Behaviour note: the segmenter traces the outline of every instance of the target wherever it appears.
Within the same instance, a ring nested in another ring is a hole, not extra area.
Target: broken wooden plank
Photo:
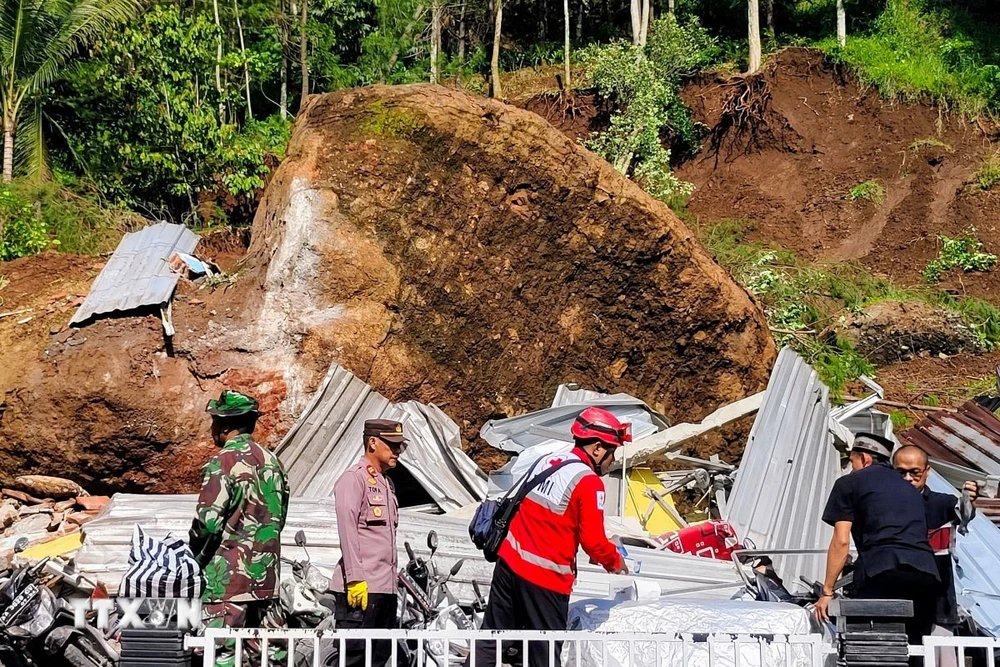
[[[678,448],[686,442],[745,417],[757,413],[762,403],[765,392],[761,392],[722,407],[709,415],[701,423],[681,423],[637,441],[627,444],[622,453],[616,457],[620,462],[622,454],[628,460],[630,465],[653,456],[657,456]]]

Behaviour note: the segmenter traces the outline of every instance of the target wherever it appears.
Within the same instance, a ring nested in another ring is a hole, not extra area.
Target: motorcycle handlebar
[[[410,561],[416,561],[415,556],[413,550],[408,542],[404,542],[404,546]]]

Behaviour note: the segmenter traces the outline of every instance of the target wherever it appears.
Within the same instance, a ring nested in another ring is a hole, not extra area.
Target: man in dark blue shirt
[[[854,572],[853,597],[864,599],[897,599],[914,601],[914,617],[906,624],[910,644],[919,644],[932,628],[936,601],[940,588],[938,571],[928,539],[923,497],[889,465],[893,443],[877,434],[857,434],[849,455],[853,472],[836,480],[823,515],[823,521],[835,528],[829,549],[823,595],[816,605],[816,615],[822,620],[828,620],[827,608],[834,593],[833,588],[846,562],[851,536],[858,551],[858,560]]]
[[[958,498],[951,494],[934,492],[926,486],[930,470],[928,455],[921,448],[908,444],[893,453],[893,466],[898,473],[921,493],[924,500],[925,514],[929,534],[928,539],[934,552],[943,588],[936,605],[936,623],[943,628],[952,630],[960,622],[954,586],[951,552],[953,525],[959,521]],[[963,487],[969,494],[970,500],[975,501],[978,494],[978,485],[973,481],[967,481]]]

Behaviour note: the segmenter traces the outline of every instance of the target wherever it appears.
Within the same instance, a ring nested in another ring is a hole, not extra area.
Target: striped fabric
[[[201,598],[204,588],[204,580],[199,566],[190,549],[183,540],[169,536],[162,540],[149,536],[136,523],[133,534],[128,569],[121,583],[119,595],[128,598],[173,598],[190,599]]]

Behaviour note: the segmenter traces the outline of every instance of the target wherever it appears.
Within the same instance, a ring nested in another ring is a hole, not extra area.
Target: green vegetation
[[[408,138],[412,136],[423,127],[422,123],[409,112],[401,109],[386,108],[382,101],[377,101],[368,107],[369,116],[364,123],[363,130],[368,134],[385,137]]]
[[[207,288],[213,291],[219,287],[226,288],[233,286],[238,282],[238,273],[231,274],[225,273],[220,273],[207,276],[204,280],[200,288],[203,289]]]
[[[941,6],[928,0],[888,0],[882,12],[867,31],[849,37],[845,48],[839,48],[834,39],[828,38],[820,43],[834,58],[853,67],[865,83],[875,86],[887,97],[898,100],[930,100],[972,117],[1000,107],[1000,69],[997,65],[1000,45],[997,26],[955,6]]]
[[[877,206],[882,204],[885,199],[885,189],[878,181],[870,180],[861,183],[851,189],[849,196],[852,201],[864,200],[872,203]]]
[[[692,73],[711,62],[719,52],[715,42],[694,18],[682,24],[672,15],[668,14],[651,25],[649,42],[645,48],[620,40],[606,46],[594,47],[583,54],[593,84],[601,95],[614,103],[619,110],[612,115],[609,129],[590,138],[584,145],[609,161],[620,173],[631,174],[653,196],[667,203],[682,201],[693,192],[693,186],[676,179],[670,171],[671,151],[663,146],[663,136],[667,135],[683,152],[695,152],[698,146],[699,133],[678,93],[681,75]]]
[[[984,160],[983,164],[974,177],[981,190],[988,190],[998,183],[1000,183],[1000,150],[989,154]]]
[[[7,187],[0,187],[0,222],[4,234],[0,238],[0,261],[7,261],[38,253],[45,249],[50,243],[47,227],[37,214],[30,200],[23,198]]]
[[[917,421],[911,412],[895,411],[891,411],[889,414],[895,431],[900,432],[908,429],[914,425]]]
[[[885,279],[875,277],[862,267],[850,264],[818,268],[800,260],[792,253],[747,240],[746,234],[753,229],[753,222],[745,220],[721,220],[698,230],[702,242],[722,265],[760,301],[778,345],[792,345],[812,364],[835,392],[840,393],[846,384],[862,374],[873,375],[875,368],[854,350],[849,343],[829,333],[842,318],[881,301],[921,301],[958,312],[974,331],[984,349],[993,350],[1000,347],[1000,310],[985,301],[969,298],[958,299],[946,293],[926,288],[902,288]]]
[[[979,271],[987,272],[997,264],[997,256],[984,251],[982,243],[975,238],[974,228],[970,233],[962,237],[954,239],[941,235],[937,238],[942,245],[937,259],[930,261],[924,271],[924,277],[928,282],[935,283],[940,281],[942,274],[955,268],[961,268],[964,272]]]
[[[918,139],[912,142],[909,147],[911,151],[916,152],[931,147],[942,148],[948,152],[953,152],[953,147],[950,145],[934,137],[927,137]]]

